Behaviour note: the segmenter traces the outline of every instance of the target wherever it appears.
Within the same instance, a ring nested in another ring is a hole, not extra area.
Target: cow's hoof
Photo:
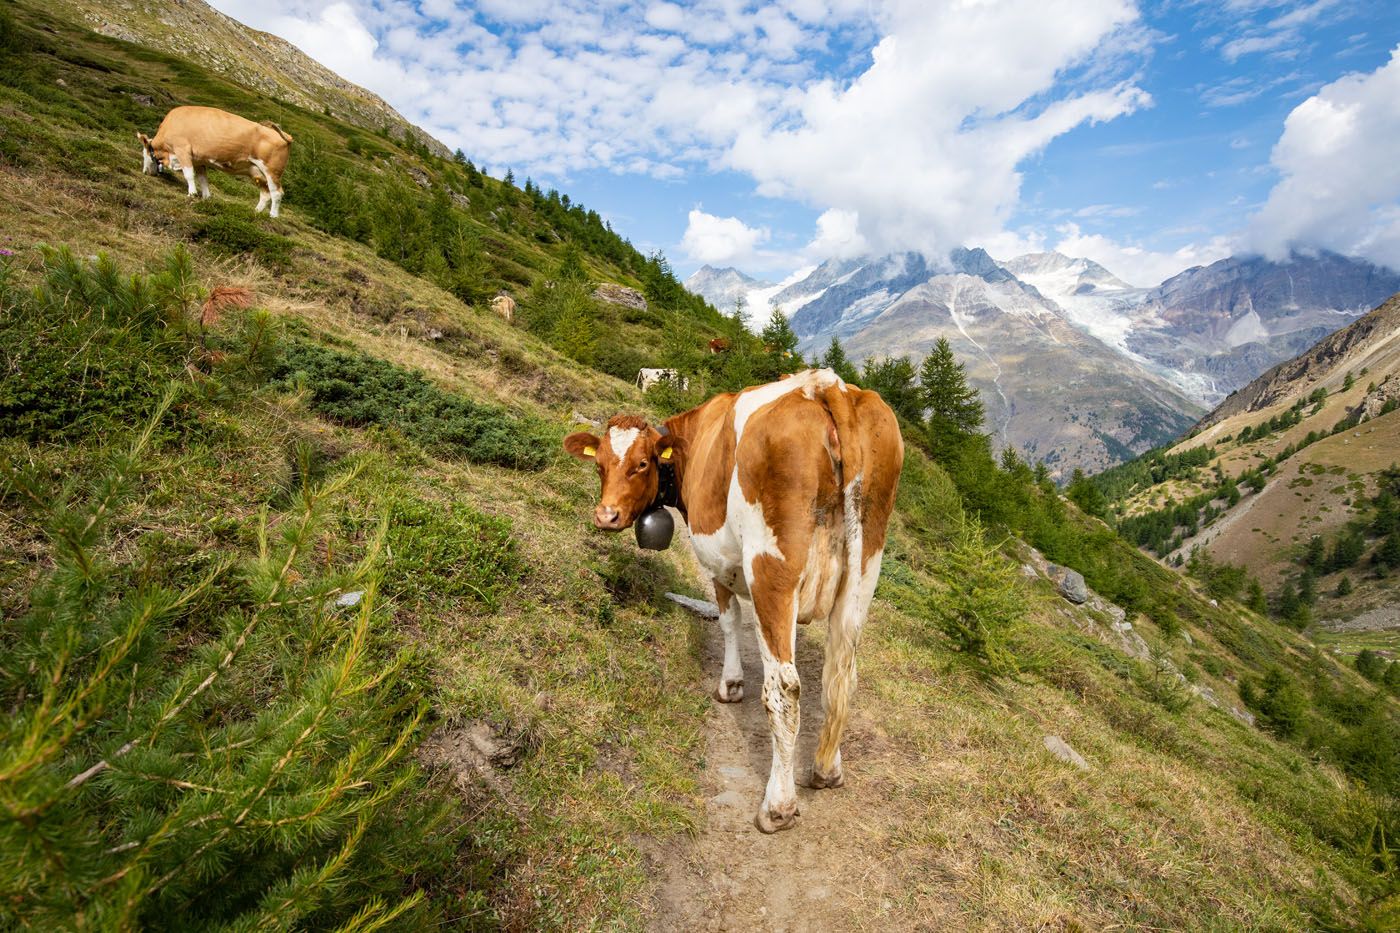
[[[755,824],[760,831],[766,834],[771,834],[793,827],[799,814],[797,804],[795,800],[787,804],[772,808],[762,804],[755,818]]]
[[[722,703],[737,703],[742,701],[744,694],[743,680],[721,680],[714,693],[716,700]]]
[[[839,770],[831,774],[824,774],[814,767],[810,776],[809,787],[813,789],[828,789],[841,787],[844,783],[844,773]]]

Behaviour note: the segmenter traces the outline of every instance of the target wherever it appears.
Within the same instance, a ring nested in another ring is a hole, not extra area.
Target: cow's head
[[[158,148],[146,134],[138,132],[136,135],[142,146],[143,158],[143,173],[149,175],[156,175],[168,169],[169,152],[163,147]]]
[[[658,471],[664,465],[679,466],[684,454],[684,439],[662,434],[637,416],[618,415],[609,420],[602,438],[586,432],[571,433],[564,441],[564,449],[579,460],[594,462],[601,481],[601,496],[592,518],[599,529],[618,531],[628,528],[656,500],[658,489]]]

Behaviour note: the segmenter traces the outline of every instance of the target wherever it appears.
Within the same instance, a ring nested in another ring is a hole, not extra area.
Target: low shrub
[[[197,218],[194,222],[190,235],[192,240],[224,254],[233,255],[250,254],[265,264],[279,270],[285,269],[289,264],[294,245],[292,239],[270,232],[267,228],[270,219],[255,212],[250,206],[227,200],[202,201],[196,208]]]
[[[179,369],[191,349],[180,291],[166,272],[151,276],[125,276],[105,254],[92,262],[76,257],[67,248],[45,251],[42,278],[37,288],[26,291],[11,283],[7,260],[0,256],[0,434],[17,436],[35,443],[79,437],[141,422],[159,398],[161,388]]]
[[[274,375],[308,390],[310,408],[332,420],[352,426],[377,425],[396,429],[434,455],[529,470],[539,469],[548,463],[556,444],[548,437],[542,425],[494,406],[482,405],[440,389],[418,373],[379,359],[298,341],[289,344]]]
[[[130,447],[115,454],[93,484],[52,489],[42,475],[7,469],[0,476],[46,532],[55,562],[32,589],[24,613],[0,632],[0,696],[7,713],[0,728],[0,925],[8,929],[368,929],[394,923],[419,930],[444,920],[426,896],[428,887],[458,889],[460,874],[452,871],[460,838],[448,804],[432,804],[410,758],[427,709],[401,683],[400,660],[374,646],[386,620],[374,607],[375,549],[354,569],[326,566],[317,553],[318,525],[346,477],[299,490],[271,536],[264,516],[255,553],[218,553],[196,580],[152,579],[128,565],[138,551],[111,547],[109,529],[150,464],[147,452],[172,393]],[[356,610],[335,608],[336,594],[352,587],[369,591]]]
[[[1015,565],[1001,554],[998,546],[987,541],[980,523],[970,516],[963,519],[955,529],[951,543],[939,556],[941,578],[945,586],[941,592],[929,595],[925,602],[925,610],[934,623],[956,648],[992,674],[1012,673],[1019,667],[1010,646],[1010,637],[1024,622],[1028,608],[1025,588]]]

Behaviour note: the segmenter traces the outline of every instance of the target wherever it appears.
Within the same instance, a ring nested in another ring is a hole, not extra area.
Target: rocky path
[[[887,850],[889,807],[881,805],[881,746],[856,707],[843,749],[847,765],[847,784],[840,789],[815,791],[798,786],[800,817],[795,828],[770,836],[757,831],[753,819],[766,784],[771,755],[767,722],[761,699],[762,666],[752,632],[741,637],[746,699],[737,704],[713,703],[706,722],[706,769],[702,778],[707,799],[705,823],[696,839],[677,841],[655,855],[657,887],[649,925],[655,931],[815,931],[860,929],[876,925],[892,904],[888,897]],[[799,784],[806,780],[822,719],[821,692],[822,646],[806,628],[798,637],[798,666],[802,681],[802,724],[799,742]],[[717,622],[710,625],[706,648],[706,686],[711,688],[722,667],[722,639]]]

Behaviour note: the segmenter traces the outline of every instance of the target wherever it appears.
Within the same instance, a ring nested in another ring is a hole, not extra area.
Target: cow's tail
[[[273,129],[281,136],[283,140],[290,144],[294,141],[292,136],[282,129],[277,123],[270,121],[264,121],[263,125]]]
[[[865,450],[856,416],[854,393],[861,390],[846,385],[838,378],[831,378],[822,391],[824,405],[831,416],[838,455],[842,500],[845,568],[828,623],[828,636],[823,676],[824,720],[815,756],[811,783],[813,787],[837,786],[843,781],[839,746],[856,686],[856,654],[864,613],[862,594],[866,589],[864,579],[864,488],[866,476]]]

